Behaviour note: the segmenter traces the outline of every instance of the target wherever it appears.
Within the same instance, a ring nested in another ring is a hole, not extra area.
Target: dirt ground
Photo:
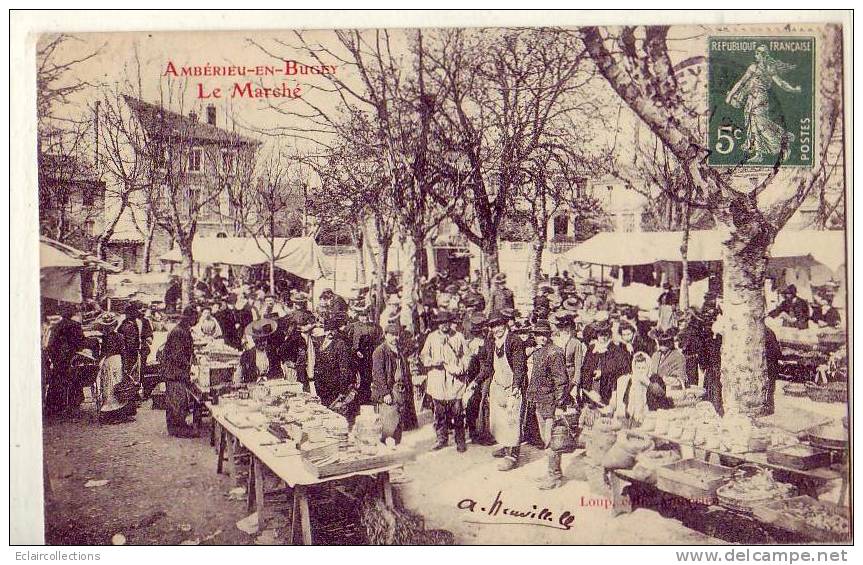
[[[179,439],[167,436],[163,411],[151,409],[149,401],[142,406],[134,422],[101,427],[92,421],[91,406],[85,403],[83,413],[76,417],[45,422],[44,447],[53,494],[46,497],[46,542],[50,544],[110,544],[113,535],[122,533],[128,544],[255,544],[257,537],[241,531],[235,523],[248,515],[245,500],[229,499],[227,494],[235,485],[231,477],[215,474],[216,455],[207,438]],[[653,511],[640,509],[630,515],[612,516],[608,498],[592,494],[575,455],[564,455],[563,468],[568,481],[558,491],[538,491],[534,479],[542,475],[546,464],[543,452],[525,445],[523,466],[506,474],[495,469],[498,461],[491,456],[492,448],[469,445],[467,453],[457,454],[453,445],[436,453],[427,451],[434,439],[430,424],[406,436],[404,443],[415,448],[417,457],[394,477],[396,493],[406,508],[425,517],[426,527],[450,530],[458,544],[494,544],[711,543],[711,539]],[[509,519],[502,514],[491,517],[486,512],[499,498],[502,507],[537,512],[545,507],[553,514],[552,527],[537,525],[541,520],[527,518]],[[565,511],[574,516],[569,529],[555,528]],[[108,480],[105,486],[84,487],[89,480]],[[469,500],[476,501],[473,512],[466,508]]]

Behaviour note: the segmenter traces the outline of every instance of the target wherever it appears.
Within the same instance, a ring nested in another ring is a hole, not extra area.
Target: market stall
[[[101,269],[113,273],[120,272],[118,268],[88,253],[43,236],[40,240],[40,291],[42,297],[65,302],[80,303],[84,300],[82,275],[86,275],[97,269]]]
[[[309,512],[309,498],[315,494],[314,486],[361,476],[373,477],[378,481],[385,503],[392,507],[392,492],[388,473],[400,468],[412,455],[411,451],[392,442],[382,443],[382,426],[371,406],[364,406],[351,428],[345,418],[320,404],[319,398],[303,391],[301,385],[285,381],[270,381],[229,393],[217,394],[207,405],[212,415],[218,441],[217,472],[222,472],[226,461],[230,472],[234,472],[237,449],[249,452],[249,505],[258,512],[258,529],[266,522],[266,512],[265,471],[274,474],[291,489],[293,504],[291,531],[287,539],[294,541],[296,531],[301,531],[304,545],[313,543],[313,526]]]
[[[588,457],[607,473],[616,510],[631,509],[633,505],[679,507],[700,517],[694,524],[706,523],[708,515],[739,524],[744,521],[758,527],[758,533],[773,541],[846,541],[850,539],[847,500],[849,474],[847,421],[802,411],[784,411],[765,418],[751,419],[742,415],[718,416],[710,403],[702,402],[692,406],[650,412],[640,425],[627,429],[625,423],[607,418],[597,420],[585,436]],[[835,501],[826,499],[826,492],[839,490]],[[719,526],[711,535],[723,532]],[[731,538],[740,540],[736,532]]]
[[[196,236],[192,245],[192,255],[196,263],[215,265],[251,266],[269,263],[271,257],[275,259],[275,266],[303,279],[312,280],[326,279],[332,272],[329,262],[311,237],[289,238],[273,238],[274,249],[270,253],[268,240],[243,237],[200,237]],[[179,247],[176,247],[159,257],[161,261],[169,263],[179,263],[183,260]]]

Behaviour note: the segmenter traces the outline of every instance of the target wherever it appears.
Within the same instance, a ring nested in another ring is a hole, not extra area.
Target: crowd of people
[[[195,303],[182,310],[159,355],[160,377],[166,384],[166,421],[170,435],[195,438],[198,432],[187,422],[191,399],[188,390],[196,340],[220,339],[241,353],[232,379],[238,384],[281,378],[298,381],[326,405],[352,419],[362,404],[375,404],[387,423],[387,433],[398,441],[403,431],[416,427],[421,408],[434,410],[435,450],[445,449],[452,438],[457,452],[465,452],[468,443],[496,446],[502,472],[519,466],[521,444],[532,443],[548,451],[549,471],[539,487],[554,488],[561,484],[560,453],[555,437],[563,415],[577,413],[587,406],[615,417],[640,421],[648,411],[671,407],[668,391],[702,385],[707,399],[722,413],[722,389],[720,381],[721,302],[708,295],[702,308],[679,311],[676,289],[666,286],[650,322],[636,306],[616,304],[603,287],[581,288],[567,273],[541,281],[530,313],[519,313],[505,274],[495,274],[487,300],[477,281],[450,278],[444,273],[421,281],[419,296],[406,313],[398,284],[391,279],[379,308],[376,294],[368,290],[350,301],[326,288],[314,308],[305,288],[296,288],[276,296],[265,285],[231,284],[217,274],[195,285]],[[137,303],[131,303],[122,319],[107,312],[95,322],[104,334],[99,351],[90,350],[90,357],[99,358],[97,396],[105,421],[121,421],[133,415],[136,402],[150,392],[137,388],[152,342],[152,328]],[[46,350],[51,368],[46,406],[58,408],[80,393],[80,382],[67,377],[85,339],[67,307],[52,329]],[[786,300],[769,314],[797,325],[804,309],[792,286],[785,291]],[[766,329],[766,351],[769,381],[776,382],[781,351],[773,331]],[[164,299],[168,310],[175,310],[179,281],[173,278]],[[834,316],[826,299],[811,311],[830,325]]]

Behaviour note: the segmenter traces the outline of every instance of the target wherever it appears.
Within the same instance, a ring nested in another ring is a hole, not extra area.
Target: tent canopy
[[[311,237],[291,238],[275,238],[272,253],[267,239],[260,239],[240,237],[202,237],[196,236],[192,245],[192,255],[195,262],[206,264],[220,264],[242,266],[249,266],[268,263],[271,256],[275,258],[275,265],[280,268],[301,278],[315,280],[327,277],[331,271],[329,262]],[[172,250],[162,255],[159,260],[175,263],[181,262],[182,256],[179,248],[175,246]]]
[[[683,231],[663,232],[602,232],[565,253],[565,260],[570,263],[588,263],[611,266],[645,265],[663,261],[674,262],[681,261],[680,247],[683,239]],[[800,231],[784,230],[778,235],[770,251],[771,259],[811,258],[835,271],[845,262],[845,247],[844,232],[808,230]],[[720,261],[722,256],[722,244],[726,234],[717,230],[695,230],[690,233],[688,261]]]
[[[82,290],[81,272],[88,269],[99,268],[115,273],[120,272],[118,268],[87,253],[46,237],[40,237],[40,293],[42,297],[68,302],[81,303],[83,299]]]

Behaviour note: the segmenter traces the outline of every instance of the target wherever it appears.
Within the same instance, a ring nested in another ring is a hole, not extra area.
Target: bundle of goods
[[[671,399],[675,407],[683,407],[694,406],[704,397],[705,391],[704,387],[695,386],[692,386],[680,389],[667,389],[666,396]]]
[[[793,383],[788,383],[782,388],[786,396],[799,397],[804,397],[808,395],[806,386],[802,383],[798,383],[792,382]]]
[[[212,362],[233,362],[239,359],[241,352],[232,346],[225,344],[223,340],[218,339],[200,340],[196,340],[195,344],[202,343],[201,349],[201,353],[209,358]]]
[[[654,447],[653,441],[638,434],[625,431],[619,431],[615,442],[602,457],[601,463],[604,468],[609,470],[618,469],[628,469],[633,467],[635,463],[637,455]]]
[[[760,506],[772,501],[790,498],[796,494],[796,490],[793,485],[775,480],[772,471],[758,467],[743,466],[737,470],[734,478],[718,489],[716,493],[720,504],[727,507],[740,512],[750,513],[755,506]]]
[[[790,531],[801,533],[816,541],[829,543],[846,541],[850,540],[850,532],[849,509],[828,502],[817,500],[808,496],[800,496],[771,502],[753,508],[753,514],[763,521]]]
[[[661,490],[707,505],[712,504],[716,498],[717,489],[727,482],[734,475],[734,469],[712,464],[696,459],[685,459],[656,468],[656,486]]]
[[[767,452],[767,461],[772,464],[778,465],[799,470],[808,470],[828,466],[831,460],[829,451],[820,450],[810,446],[802,444],[773,448]]]
[[[827,403],[834,403],[847,402],[848,398],[848,387],[846,382],[837,381],[824,384],[819,384],[812,382],[806,382],[805,385],[807,394],[812,401]]]
[[[588,432],[583,434],[585,441],[586,457],[593,462],[598,463],[606,452],[617,441],[617,433],[621,428],[621,423],[612,418],[606,417],[602,417],[595,420],[593,426]]]
[[[833,450],[843,450],[847,449],[849,440],[846,419],[842,423],[835,421],[816,426],[808,431],[808,440],[811,445],[824,449]]]
[[[636,455],[635,459],[636,463],[632,470],[632,476],[637,479],[652,484],[656,484],[656,470],[660,467],[679,461],[680,457],[676,451],[668,450],[648,450]]]

